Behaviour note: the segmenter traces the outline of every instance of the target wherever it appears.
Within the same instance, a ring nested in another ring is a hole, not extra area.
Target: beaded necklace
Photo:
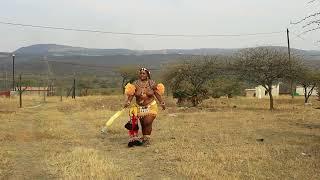
[[[142,97],[146,97],[147,96],[146,93],[148,86],[150,86],[148,79],[145,83],[141,83],[144,81],[139,80],[137,84],[141,89],[142,91],[141,90],[141,95]]]

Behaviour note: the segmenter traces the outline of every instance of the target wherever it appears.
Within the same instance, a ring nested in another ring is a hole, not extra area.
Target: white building
[[[301,86],[297,86],[296,89],[296,94],[300,96],[304,96],[304,88]],[[318,89],[314,88],[312,94],[310,95],[315,96],[317,95],[317,90]],[[307,90],[307,94],[311,89],[311,87],[308,87]]]
[[[269,96],[268,92],[267,91],[263,86],[260,85],[258,86],[253,89],[248,89],[244,90],[246,91],[246,96],[249,97],[256,97],[260,99],[264,98],[268,98]],[[273,85],[272,88],[272,93],[273,97],[275,97],[279,96],[279,84],[275,85]]]

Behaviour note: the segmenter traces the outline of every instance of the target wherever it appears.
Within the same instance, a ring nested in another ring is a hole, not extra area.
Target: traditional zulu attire
[[[130,107],[129,112],[130,121],[124,126],[129,130],[129,142],[128,146],[139,145],[143,144],[142,143],[140,138],[138,138],[138,129],[139,131],[138,120],[141,118],[145,116],[151,115],[156,116],[158,112],[158,109],[156,100],[153,100],[148,104],[144,106],[141,106],[136,103],[135,103]],[[146,91],[146,87],[140,87],[137,82],[136,80],[133,84],[129,83],[125,86],[125,94],[128,96],[138,95],[143,96],[148,96],[148,94]],[[163,84],[161,83],[157,84],[153,81],[152,80],[148,80],[148,84],[150,89],[155,93],[160,94],[158,95],[163,95],[165,89]],[[139,87],[141,91],[141,94],[136,94]],[[144,135],[143,139],[148,139],[149,137],[148,135]]]

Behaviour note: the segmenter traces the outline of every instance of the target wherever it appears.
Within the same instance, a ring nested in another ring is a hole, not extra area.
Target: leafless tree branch
[[[301,23],[309,19],[320,15],[320,12],[315,12],[317,13],[314,13],[310,15],[309,15],[302,19],[296,22],[291,22],[291,24],[296,25]]]

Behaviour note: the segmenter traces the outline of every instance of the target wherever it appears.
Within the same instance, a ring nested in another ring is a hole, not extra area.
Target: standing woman
[[[142,128],[142,132],[143,136],[141,140],[142,140],[143,144],[148,145],[150,144],[150,137],[152,130],[152,124],[158,112],[158,109],[156,99],[158,100],[163,110],[165,110],[165,103],[161,97],[164,93],[164,85],[160,83],[161,84],[156,84],[154,80],[151,80],[151,76],[149,70],[145,68],[141,68],[139,71],[139,79],[132,84],[128,83],[125,87],[125,93],[127,96],[127,100],[124,107],[129,107],[134,96],[136,98],[136,102],[133,106],[137,107],[137,115],[140,120],[140,123]],[[130,139],[129,142],[132,141],[138,141],[135,139]]]

